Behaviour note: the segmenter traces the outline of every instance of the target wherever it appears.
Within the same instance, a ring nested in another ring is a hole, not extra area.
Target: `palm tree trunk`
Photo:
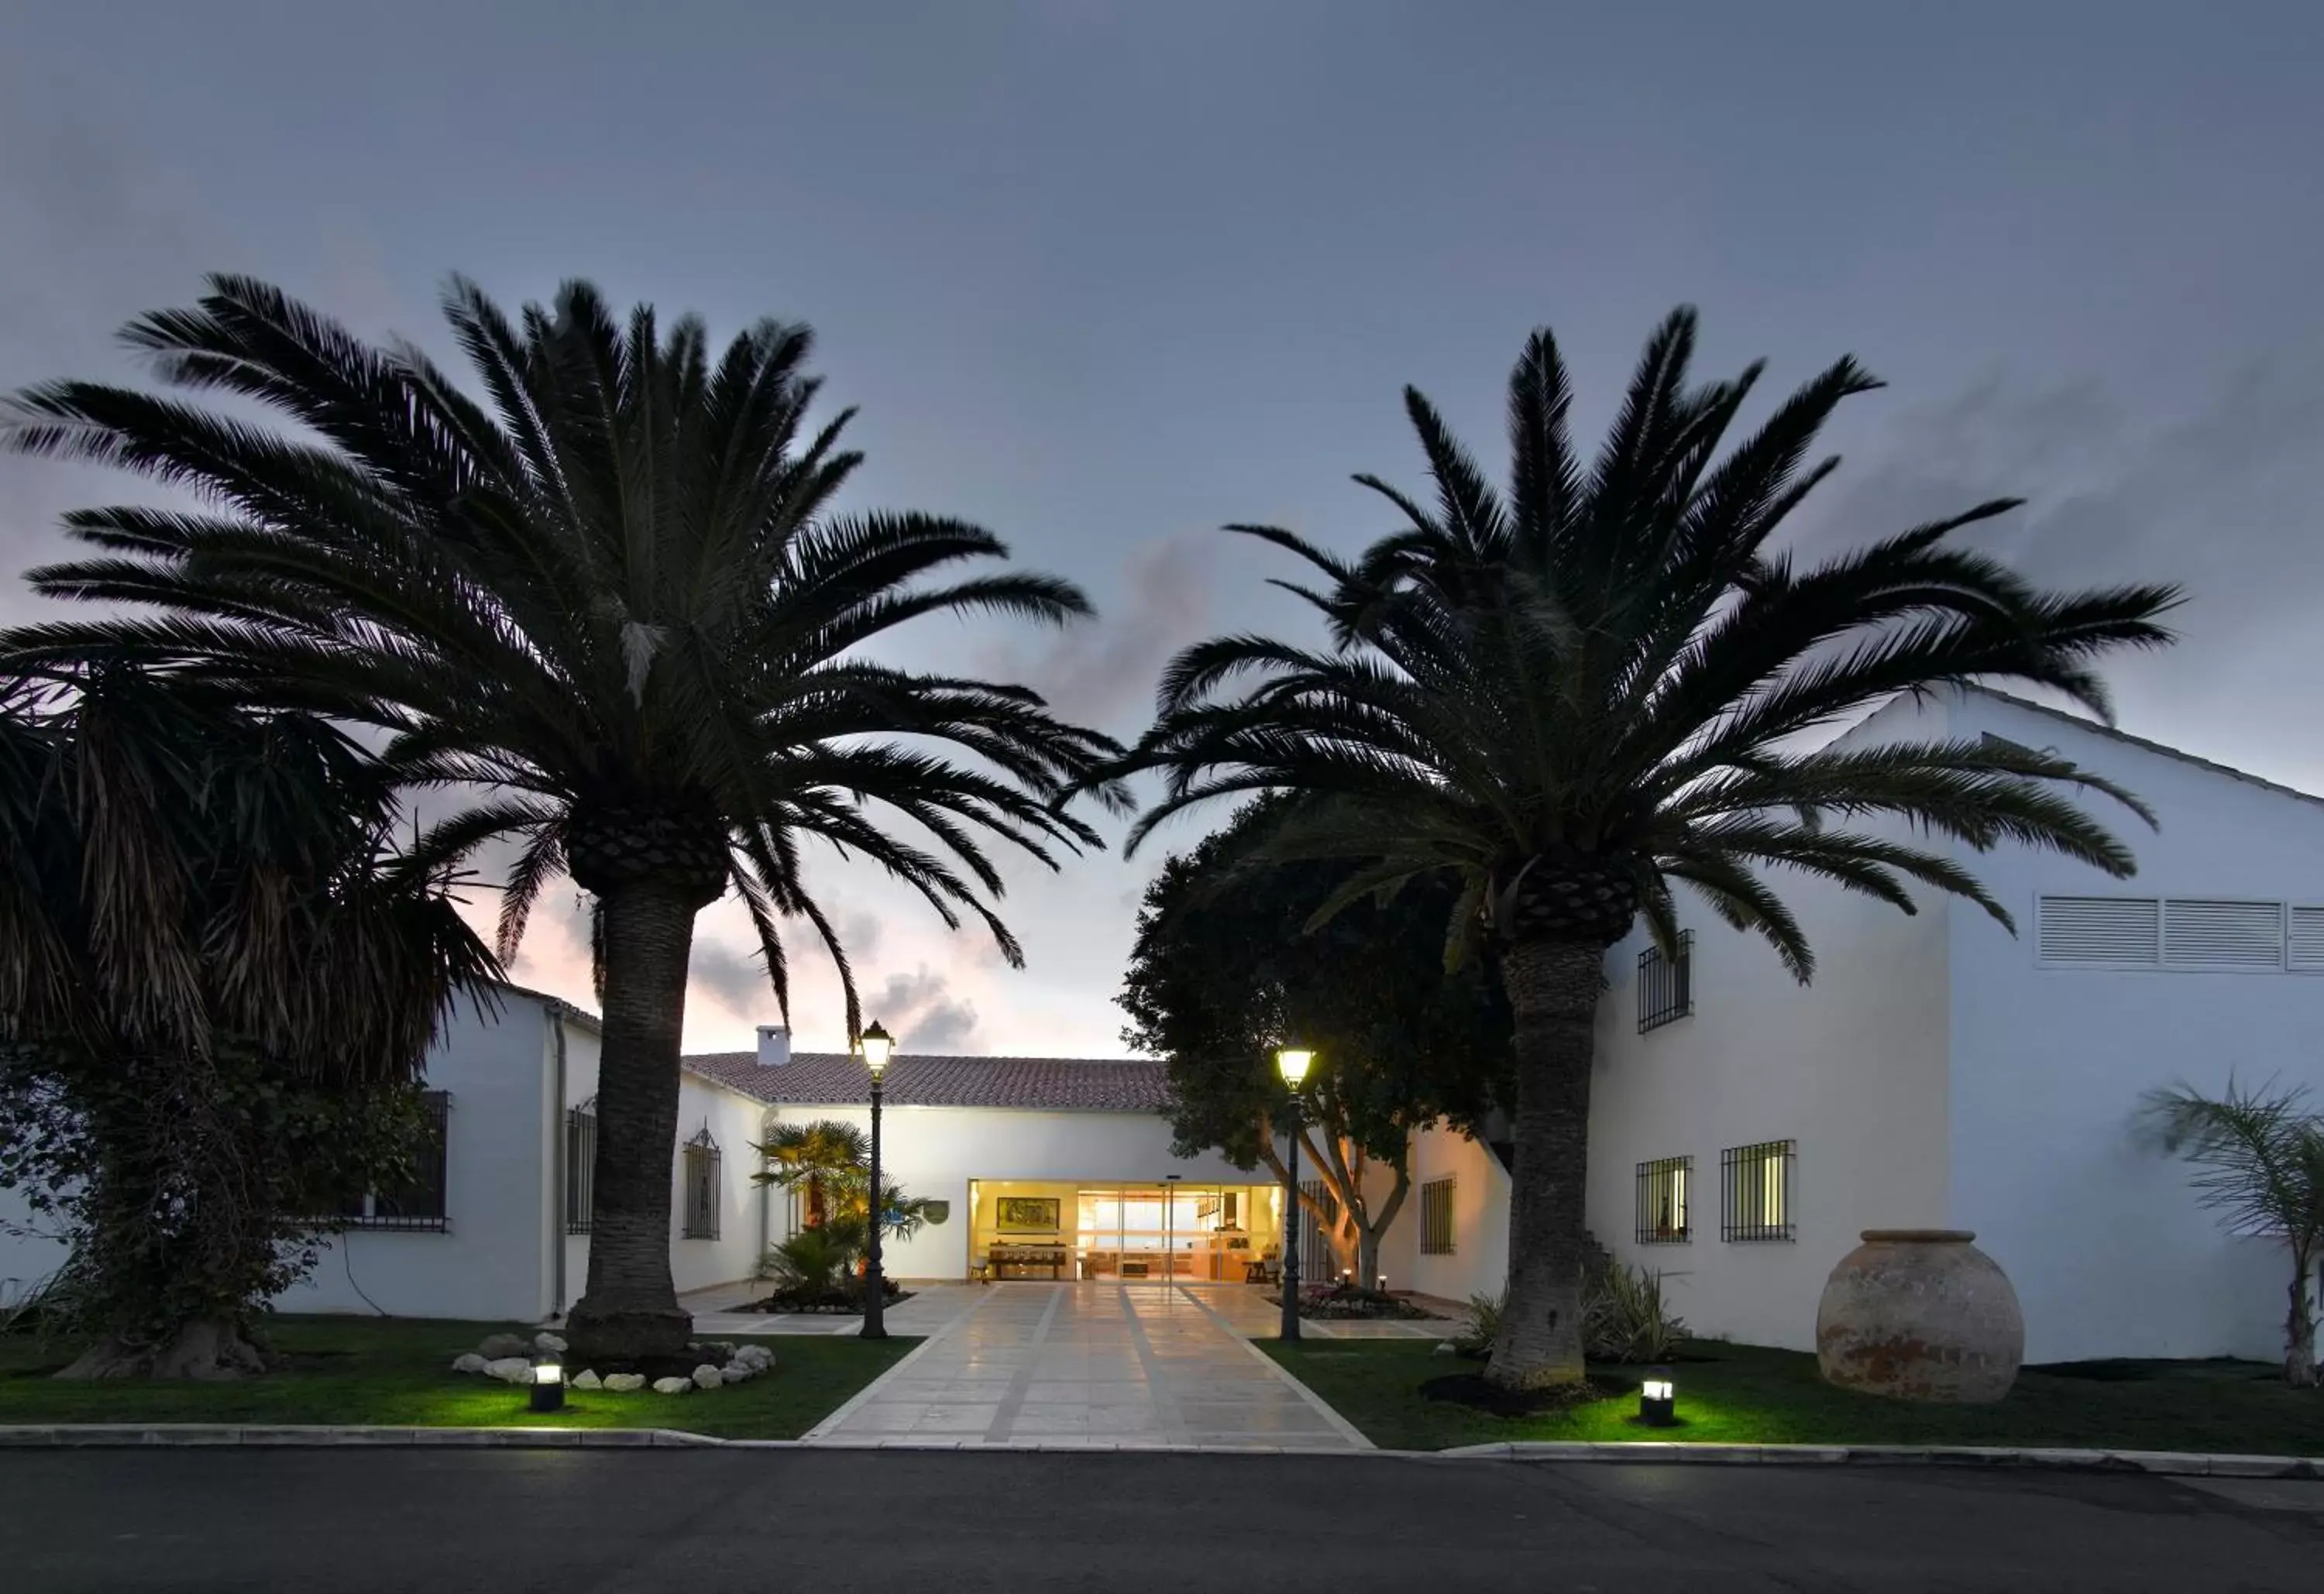
[[[2315,1350],[2316,1321],[2310,1304],[2310,1282],[2314,1267],[2314,1258],[2307,1252],[2294,1252],[2294,1274],[2289,1289],[2290,1307],[2287,1321],[2287,1351],[2284,1375],[2288,1385],[2297,1387],[2315,1387],[2319,1381]]]
[[[682,886],[645,878],[615,885],[601,896],[604,981],[593,1218],[586,1291],[567,1320],[573,1355],[590,1360],[616,1361],[683,1355],[690,1336],[691,1318],[677,1303],[670,1264],[673,1151],[677,1136],[680,1046],[689,954],[698,895]]]
[[[1535,1388],[1583,1378],[1582,1295],[1586,1226],[1586,1156],[1594,1020],[1601,981],[1603,948],[1591,941],[1537,940],[1511,944],[1501,958],[1501,980],[1514,1014],[1517,1091],[1507,1303],[1485,1377],[1506,1388]]]

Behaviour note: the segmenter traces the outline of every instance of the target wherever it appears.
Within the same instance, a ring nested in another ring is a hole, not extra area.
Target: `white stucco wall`
[[[2035,900],[2043,892],[2324,902],[2324,806],[1983,696],[1971,696],[1956,712],[1956,728],[2048,748],[2122,782],[2158,811],[2159,834],[2103,798],[2087,805],[2134,848],[2138,876],[2120,882],[2079,863],[2009,850],[1973,862],[2022,926],[2015,940],[1979,912],[1956,912],[1952,926],[1952,1223],[1969,1230],[2011,1276],[2026,1315],[2031,1361],[2103,1357],[2281,1356],[2286,1276],[2280,1248],[2264,1241],[2227,1239],[2187,1188],[2184,1166],[2140,1143],[2135,1122],[2142,1092],[2181,1081],[2213,1094],[2229,1079],[2305,1083],[2324,1098],[2324,974],[2042,968],[2034,940]]]
[[[687,1239],[682,1233],[684,1215],[683,1155],[674,1156],[672,1176],[671,1256],[673,1277],[680,1293],[749,1279],[757,1274],[767,1243],[762,1214],[767,1205],[765,1193],[752,1184],[751,1175],[761,1164],[753,1146],[763,1138],[764,1104],[691,1073],[682,1074],[678,1136],[681,1147],[706,1126],[722,1152],[719,1234],[716,1239]]]
[[[1637,959],[1648,940],[1643,927],[1609,953],[1593,1078],[1588,1212],[1592,1234],[1615,1257],[1663,1273],[1669,1299],[1694,1332],[1761,1344],[1812,1350],[1817,1302],[1827,1274],[1868,1227],[1931,1227],[1944,1220],[1947,1176],[1947,905],[1924,894],[1918,916],[1806,877],[1773,871],[1766,877],[1797,917],[1817,959],[1813,985],[1801,988],[1762,939],[1730,929],[1683,886],[1676,893],[1681,925],[1692,930],[1692,1014],[1643,1035],[1637,1031]],[[1798,1144],[1791,1198],[1797,1237],[1788,1241],[1724,1242],[1720,1239],[1720,1154],[1725,1148],[1789,1138]],[[1637,1164],[1681,1155],[1692,1156],[1688,1243],[1637,1244]],[[1929,733],[1908,705],[1870,718],[1850,740]]]
[[[1508,1274],[1508,1176],[1490,1148],[1448,1128],[1425,1129],[1414,1137],[1410,1147],[1412,1184],[1404,1204],[1380,1245],[1380,1267],[1393,1291],[1411,1290],[1462,1304],[1476,1294],[1497,1294],[1505,1286]],[[1424,1255],[1421,1250],[1421,1185],[1447,1176],[1453,1180],[1453,1249],[1451,1254]],[[1375,1202],[1385,1201],[1393,1178],[1376,1167],[1367,1184],[1367,1197]]]
[[[948,1221],[885,1248],[884,1267],[896,1278],[954,1279],[966,1276],[972,1225],[967,1187],[971,1179],[1014,1179],[1088,1183],[1161,1181],[1175,1173],[1192,1184],[1208,1180],[1240,1185],[1267,1183],[1263,1175],[1243,1173],[1216,1156],[1175,1157],[1167,1121],[1155,1114],[1080,1111],[1043,1112],[991,1109],[889,1107],[882,1116],[882,1169],[910,1194],[950,1202]],[[803,1123],[828,1118],[869,1129],[869,1107],[785,1106],[776,1110],[779,1122]],[[773,1223],[778,1239],[786,1230],[779,1207]]]
[[[447,1022],[426,1063],[426,1084],[452,1095],[447,1124],[447,1228],[442,1231],[352,1230],[335,1237],[310,1278],[278,1298],[279,1309],[296,1313],[373,1313],[406,1316],[534,1321],[550,1313],[553,1285],[547,1237],[553,1210],[549,1185],[553,1168],[549,1127],[555,1089],[552,1022],[540,1000],[512,993],[503,996],[498,1015],[480,1018],[464,1003]]]

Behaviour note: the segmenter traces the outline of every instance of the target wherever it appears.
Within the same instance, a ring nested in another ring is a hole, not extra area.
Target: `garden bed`
[[[893,1365],[918,1342],[907,1336],[875,1341],[829,1333],[734,1340],[773,1348],[774,1370],[739,1386],[693,1397],[570,1389],[563,1411],[536,1414],[528,1411],[529,1388],[451,1372],[452,1359],[509,1324],[426,1320],[282,1316],[268,1329],[281,1370],[230,1383],[121,1381],[60,1383],[51,1377],[81,1347],[24,1334],[0,1335],[0,1424],[159,1423],[586,1428],[660,1427],[734,1438],[795,1439]]]
[[[724,1310],[740,1313],[862,1315],[864,1304],[861,1290],[780,1287],[761,1299]],[[912,1298],[913,1293],[890,1281],[884,1281],[883,1300],[889,1307]]]
[[[1392,1294],[1341,1283],[1321,1292],[1301,1291],[1299,1315],[1304,1320],[1434,1320],[1437,1315]],[[1268,1295],[1267,1301],[1280,1307],[1280,1291]]]
[[[1678,1425],[1645,1432],[1635,1422],[1642,1368],[1593,1365],[1590,1373],[1616,1392],[1558,1411],[1504,1416],[1443,1396],[1446,1377],[1460,1378],[1474,1365],[1437,1354],[1425,1341],[1256,1341],[1374,1442],[1383,1447],[1429,1450],[1511,1441],[1654,1441],[1750,1443],[1986,1445],[2159,1450],[2324,1456],[2324,1391],[2292,1389],[2270,1363],[2215,1360],[2108,1364],[2093,1377],[2092,1363],[2027,1368],[2006,1399],[1989,1406],[1924,1405],[1855,1394],[1823,1384],[1811,1353],[1697,1341],[1686,1341],[1672,1359]]]

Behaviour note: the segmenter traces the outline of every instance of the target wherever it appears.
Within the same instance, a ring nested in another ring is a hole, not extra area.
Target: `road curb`
[[[723,1445],[725,1442],[710,1436],[668,1429],[486,1428],[300,1425],[295,1424],[119,1424],[0,1425],[0,1449],[109,1448],[498,1448],[502,1449],[694,1448]]]
[[[1129,1453],[1245,1456],[1298,1454],[1437,1461],[1483,1460],[1536,1464],[1845,1466],[2054,1470],[2248,1479],[2324,1479],[2324,1458],[2060,1448],[1769,1445],[1634,1442],[1516,1442],[1460,1447],[1438,1451],[1146,1444],[1101,1440],[1049,1440],[1011,1443],[898,1436],[847,1441],[731,1440],[671,1429],[492,1428],[120,1424],[0,1425],[0,1450],[215,1448],[669,1449],[833,1450],[848,1449],[1001,1453]]]
[[[1431,1453],[1450,1460],[1499,1460],[1526,1463],[1643,1463],[1791,1465],[1922,1466],[2144,1473],[2151,1475],[2324,1479],[2324,1458],[2033,1447],[1754,1445],[1639,1442],[1517,1442],[1463,1447]]]

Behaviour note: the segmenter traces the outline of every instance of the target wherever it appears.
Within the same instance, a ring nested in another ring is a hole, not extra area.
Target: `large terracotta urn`
[[[1974,1246],[1972,1232],[1932,1230],[1863,1230],[1862,1244],[1836,1265],[1822,1292],[1817,1317],[1817,1350],[1821,1377],[1837,1387],[1922,1403],[1985,1404],[2003,1399],[2014,1383],[2024,1351],[2024,1322],[2015,1290],[1998,1265]]]

